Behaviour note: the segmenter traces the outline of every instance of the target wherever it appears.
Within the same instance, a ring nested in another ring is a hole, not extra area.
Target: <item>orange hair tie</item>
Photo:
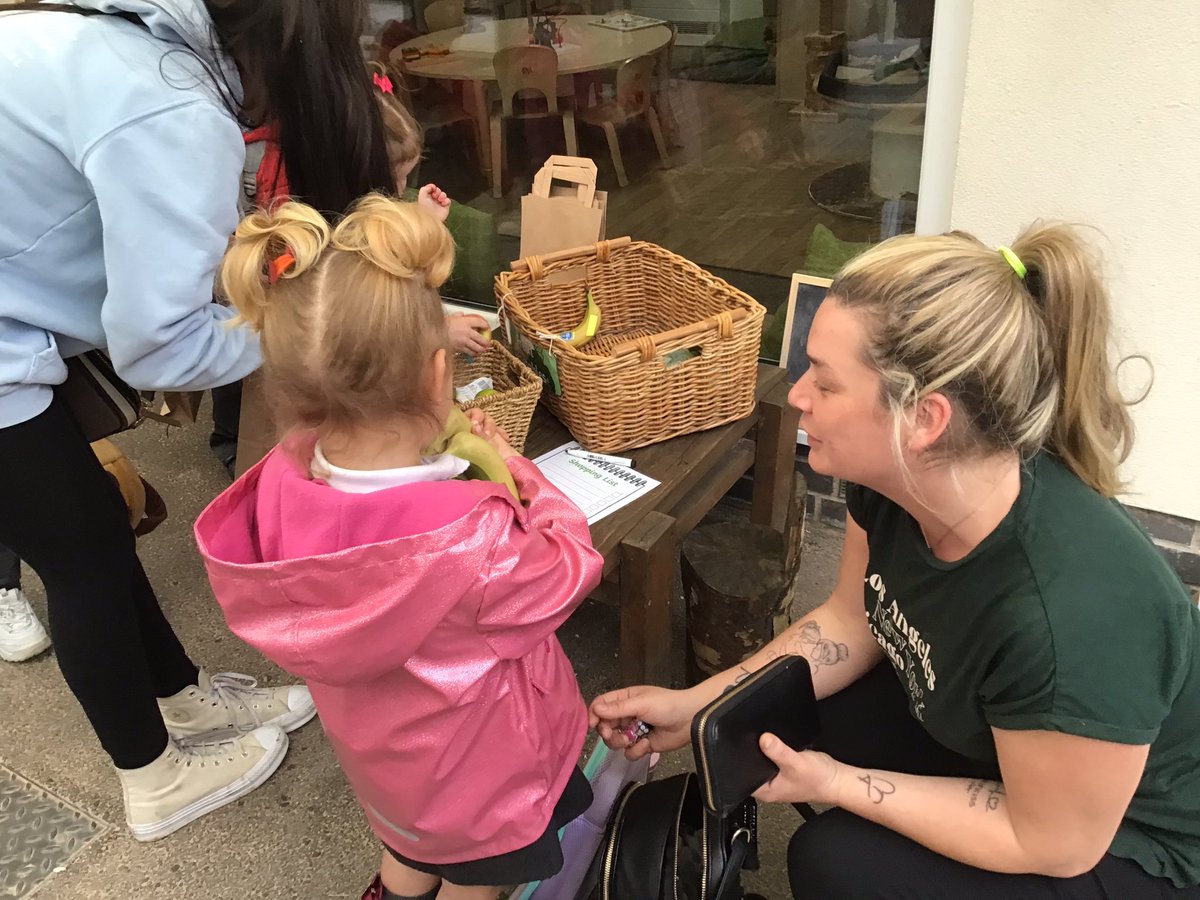
[[[296,261],[295,257],[291,250],[287,250],[269,262],[268,270],[268,285],[274,285]]]

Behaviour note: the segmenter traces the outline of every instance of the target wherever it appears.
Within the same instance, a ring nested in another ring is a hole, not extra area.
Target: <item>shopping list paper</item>
[[[580,449],[578,442],[571,442],[533,460],[547,479],[581,509],[591,524],[620,509],[657,487],[660,482],[620,465],[595,462],[567,455],[567,450]]]

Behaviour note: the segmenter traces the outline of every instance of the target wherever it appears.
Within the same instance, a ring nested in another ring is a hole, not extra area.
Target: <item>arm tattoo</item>
[[[998,783],[994,783],[989,791],[986,803],[986,810],[993,811],[997,809],[1001,801],[1005,795],[1005,790],[1002,784]]]
[[[738,665],[738,673],[732,682],[722,689],[722,694],[730,692],[738,685],[750,677],[752,673],[742,665]]]
[[[876,805],[880,804],[886,796],[895,793],[895,785],[891,782],[878,776],[873,776],[868,773],[857,778],[865,784],[868,798]]]
[[[849,652],[847,645],[822,638],[820,627],[816,622],[808,621],[793,627],[793,632],[784,641],[780,649],[768,651],[764,659],[763,666],[782,656],[803,656],[809,661],[811,670],[815,674],[822,665],[833,665],[848,658]],[[739,666],[740,673],[724,691],[728,691],[751,674],[744,666]]]
[[[783,647],[783,654],[800,655],[808,659],[814,673],[822,666],[830,666],[847,659],[849,652],[847,645],[822,637],[820,625],[813,621],[807,621],[800,625]]]
[[[969,797],[968,806],[974,809],[981,795],[986,792],[984,800],[984,807],[986,811],[996,811],[1005,795],[1005,790],[1002,783],[994,781],[971,780],[966,788]]]

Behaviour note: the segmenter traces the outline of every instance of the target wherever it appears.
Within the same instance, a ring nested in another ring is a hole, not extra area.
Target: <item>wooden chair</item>
[[[651,103],[660,114],[664,133],[669,146],[674,147],[682,146],[680,139],[679,126],[671,98],[672,58],[678,34],[678,26],[674,23],[667,23],[671,33],[670,41],[655,53],[656,69]]]
[[[643,116],[647,119],[664,167],[669,169],[671,165],[657,112],[652,103],[655,80],[656,60],[654,56],[642,56],[623,62],[617,72],[615,101],[579,111],[579,118],[583,123],[602,128],[606,135],[620,186],[627,186],[629,182],[625,170],[617,136],[617,127],[626,125]]]
[[[506,119],[530,119],[557,116],[562,118],[567,155],[578,155],[573,97],[559,97],[558,54],[552,48],[534,45],[507,48],[496,53],[493,60],[500,97],[491,114],[491,131],[493,194],[499,199],[502,195],[502,177],[504,166],[504,127]]]
[[[458,27],[464,25],[464,7],[463,0],[434,0],[425,7],[423,14],[426,27],[430,33]]]

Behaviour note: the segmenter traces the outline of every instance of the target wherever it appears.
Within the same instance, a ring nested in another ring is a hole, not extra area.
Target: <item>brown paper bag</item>
[[[187,392],[164,392],[164,401],[160,413],[174,423],[181,425],[195,423],[197,419],[201,402],[205,392],[201,391],[189,391]]]
[[[520,257],[524,258],[592,244],[603,239],[605,234],[607,193],[596,189],[596,164],[588,158],[564,156],[550,156],[535,178],[531,192],[522,198]]]
[[[143,414],[148,418],[172,426],[183,426],[195,424],[197,420],[200,404],[204,395],[204,391],[191,391],[185,392],[167,391],[163,393],[161,402],[147,404]]]
[[[243,380],[242,387],[237,456],[235,466],[235,476],[239,477],[265,456],[278,441],[275,424],[264,396],[261,373],[256,372]]]

